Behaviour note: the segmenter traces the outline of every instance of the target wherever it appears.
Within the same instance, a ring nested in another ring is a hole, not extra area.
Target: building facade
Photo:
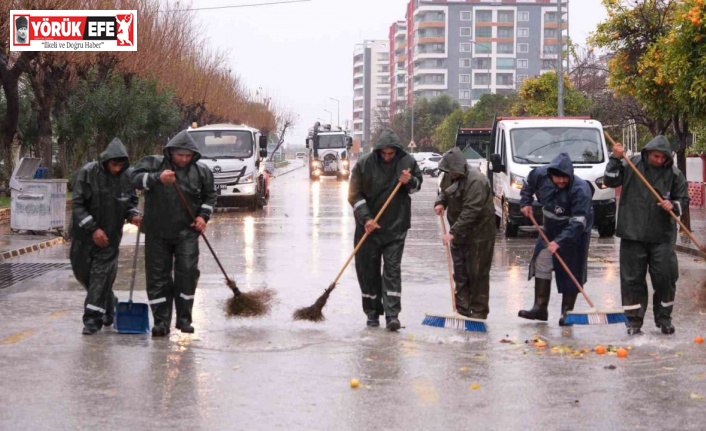
[[[379,119],[389,117],[390,92],[390,46],[388,40],[367,40],[355,47],[353,59],[353,126],[352,133],[353,139],[358,140],[361,144],[363,151],[368,151],[370,144],[371,130]]]
[[[407,101],[407,82],[408,78],[407,71],[407,25],[406,21],[398,21],[391,25],[389,30],[390,60],[390,122],[395,114],[405,108]]]

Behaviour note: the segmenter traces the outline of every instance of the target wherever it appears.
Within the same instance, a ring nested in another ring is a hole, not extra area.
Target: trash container
[[[42,159],[25,157],[21,159],[15,168],[10,180],[11,196],[11,229],[15,230],[38,231],[55,231],[61,234],[65,230],[66,216],[67,180],[61,179],[35,179],[34,177]]]

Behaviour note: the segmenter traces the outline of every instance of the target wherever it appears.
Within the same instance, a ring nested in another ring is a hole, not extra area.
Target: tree
[[[518,100],[518,93],[510,93],[508,94],[483,94],[478,102],[466,111],[464,117],[464,123],[463,127],[468,127],[487,128],[491,127],[496,116],[506,116],[511,114],[511,109]]]
[[[558,112],[558,97],[557,74],[554,72],[548,72],[533,78],[530,78],[524,81],[518,93],[519,97],[511,109],[512,114],[518,116],[556,116]],[[570,81],[566,75],[563,76],[564,88],[564,111],[567,116],[583,115],[587,114],[590,106],[588,99],[581,93],[573,88]]]

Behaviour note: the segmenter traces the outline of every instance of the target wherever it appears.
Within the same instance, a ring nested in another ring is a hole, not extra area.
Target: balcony
[[[437,43],[444,44],[445,42],[445,37],[423,37],[418,39],[418,45]]]
[[[446,24],[445,21],[421,21],[414,27],[419,29],[434,28],[445,28]]]

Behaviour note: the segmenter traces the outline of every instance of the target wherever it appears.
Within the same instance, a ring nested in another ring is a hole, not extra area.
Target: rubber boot
[[[656,323],[656,326],[661,329],[661,332],[666,335],[674,334],[675,332],[675,328],[672,323],[670,319],[661,319],[660,321]]]
[[[547,309],[550,297],[551,287],[551,280],[536,278],[535,276],[535,301],[531,310],[521,310],[517,313],[519,317],[532,320],[548,321],[548,313]]]
[[[561,316],[559,320],[559,326],[572,326],[572,324],[568,324],[568,325],[564,323],[568,312],[573,310],[577,297],[577,293],[571,294],[566,294],[566,293],[562,295]]]
[[[399,330],[401,326],[401,324],[397,316],[387,316],[386,319],[386,328],[388,331],[395,332]]]
[[[372,312],[367,314],[367,323],[366,323],[368,327],[380,327],[379,316],[377,312]]]
[[[177,321],[176,328],[178,329],[183,333],[194,333],[196,329],[192,326],[190,321],[185,319],[180,319]]]

